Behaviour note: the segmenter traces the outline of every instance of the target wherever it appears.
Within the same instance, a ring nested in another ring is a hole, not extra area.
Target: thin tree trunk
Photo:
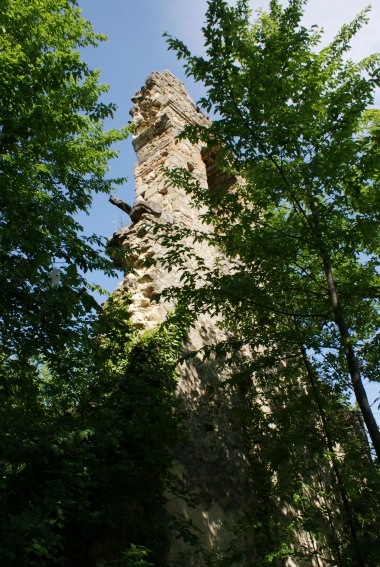
[[[327,283],[330,302],[334,317],[335,322],[338,328],[344,349],[347,365],[355,395],[356,400],[359,406],[378,460],[380,461],[380,432],[376,421],[368,401],[367,395],[362,382],[358,363],[352,343],[350,335],[339,300],[339,297],[333,275],[331,263],[328,251],[324,241],[314,200],[311,196],[310,201],[310,208],[315,228],[315,232],[318,242],[318,246],[322,256],[322,260]]]
[[[345,489],[344,482],[339,469],[335,456],[334,444],[330,434],[325,413],[320,399],[312,365],[308,357],[304,345],[300,343],[299,346],[304,364],[309,380],[321,420],[328,448],[330,452],[334,456],[332,459],[332,467],[337,481],[338,489],[343,505],[346,516],[349,529],[354,547],[357,563],[361,567],[365,567],[365,564],[359,549],[355,518],[349,497]]]

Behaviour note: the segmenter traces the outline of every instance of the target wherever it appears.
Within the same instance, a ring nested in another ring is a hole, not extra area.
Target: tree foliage
[[[0,170],[1,174],[0,215],[1,262],[0,287],[3,300],[1,312],[1,348],[9,355],[35,356],[37,352],[49,355],[62,345],[63,333],[67,340],[94,305],[87,293],[83,273],[97,268],[112,273],[112,264],[100,253],[104,242],[97,236],[86,237],[81,234],[82,228],[75,219],[76,212],[89,211],[93,196],[97,192],[109,192],[113,184],[123,181],[107,179],[108,160],[116,154],[111,145],[127,136],[128,129],[104,131],[103,120],[113,115],[116,106],[101,102],[100,97],[109,87],[99,84],[99,71],[93,71],[81,59],[78,49],[90,45],[95,46],[106,38],[93,31],[91,25],[82,16],[75,0],[35,0],[28,2],[5,0],[0,6],[0,66],[2,79],[0,89]],[[56,285],[59,270],[61,285]]]
[[[94,32],[89,22],[82,18],[76,0],[2,0],[0,7],[0,211],[0,289],[2,300],[0,315],[0,564],[6,566],[68,565],[73,566],[162,564],[168,538],[163,493],[170,457],[169,449],[177,427],[172,412],[179,333],[175,326],[140,337],[129,322],[127,298],[117,295],[101,310],[88,291],[84,273],[98,268],[107,274],[113,273],[113,264],[103,253],[104,243],[100,236],[85,237],[76,217],[78,212],[89,212],[94,193],[107,193],[123,179],[108,179],[108,160],[116,155],[111,144],[126,137],[130,128],[105,131],[103,121],[112,116],[116,106],[101,101],[107,87],[99,83],[99,72],[91,70],[81,58],[79,50],[89,45],[95,46],[106,37]]]
[[[2,472],[0,499],[2,510],[0,556],[2,565],[66,565],[81,566],[120,565],[122,555],[131,557],[136,546],[150,549],[148,558],[156,565],[164,565],[170,524],[165,511],[164,489],[168,482],[168,470],[171,464],[170,448],[176,439],[177,421],[173,413],[177,358],[182,336],[174,324],[141,336],[131,325],[128,314],[129,300],[118,293],[107,303],[98,320],[88,352],[82,350],[78,356],[73,349],[69,377],[43,367],[30,366],[28,376],[23,364],[18,375],[15,360],[2,365],[2,382],[8,382],[7,403],[3,403],[1,412],[2,434],[1,454]],[[21,396],[19,389],[28,387],[27,378],[30,386]],[[79,356],[85,364],[78,363]]]
[[[178,169],[167,172],[171,183],[191,194],[195,206],[208,208],[202,219],[212,228],[211,233],[166,226],[161,241],[170,248],[164,259],[168,267],[181,260],[183,288],[167,290],[195,314],[204,309],[222,318],[224,327],[234,338],[219,347],[234,360],[242,346],[249,346],[252,360],[246,362],[249,387],[266,393],[274,409],[272,437],[279,437],[275,456],[268,445],[267,459],[276,475],[286,462],[304,472],[302,451],[309,453],[309,464],[319,459],[314,438],[324,440],[322,454],[330,457],[335,489],[342,515],[335,525],[345,527],[346,540],[338,530],[329,546],[338,565],[365,565],[374,562],[379,520],[371,501],[377,481],[377,467],[369,458],[363,437],[356,430],[355,441],[349,438],[348,396],[354,392],[376,456],[380,457],[380,434],[363,386],[363,378],[378,381],[379,301],[379,112],[373,105],[380,77],[380,57],[374,54],[357,63],[348,58],[351,40],[367,20],[368,8],[342,28],[331,44],[321,48],[322,31],[316,26],[308,30],[301,24],[305,0],[291,0],[285,8],[278,0],[271,0],[269,13],[261,12],[252,23],[248,1],[239,0],[234,7],[222,0],[209,1],[204,33],[206,55],[194,56],[180,40],[168,38],[169,45],[184,62],[186,73],[206,86],[206,95],[198,103],[207,111],[214,111],[215,119],[210,127],[189,125],[180,136],[205,145],[205,165],[219,168],[218,185],[203,186],[188,170]],[[182,246],[182,238],[190,236],[214,246],[221,252],[211,269],[197,257],[199,270],[188,270],[184,258],[192,255],[191,248]],[[305,436],[310,424],[300,408],[313,413],[314,434]],[[292,396],[303,400],[291,419],[286,416],[293,409]],[[302,493],[316,514],[315,501]],[[363,480],[364,491],[353,480],[355,476]],[[317,519],[310,533],[319,531]],[[257,430],[253,411],[251,429]]]
[[[337,382],[344,391],[349,376],[376,452],[380,454],[378,431],[362,388],[360,371],[370,378],[376,376],[377,364],[374,354],[378,339],[378,243],[379,155],[378,151],[379,113],[372,106],[379,79],[379,56],[371,56],[358,63],[345,59],[350,40],[366,21],[366,10],[340,32],[330,45],[318,51],[321,34],[317,27],[308,30],[301,25],[304,1],[292,1],[285,10],[279,2],[271,2],[270,14],[262,13],[254,24],[250,23],[247,2],[238,2],[236,9],[223,2],[210,2],[204,31],[207,58],[192,56],[180,41],[169,39],[169,46],[186,59],[186,72],[205,83],[208,95],[200,101],[205,109],[213,108],[219,117],[209,129],[198,126],[188,128],[184,135],[204,141],[211,150],[217,148],[217,163],[222,170],[240,177],[238,188],[224,187],[207,192],[184,171],[173,172],[171,180],[194,193],[197,203],[210,207],[203,220],[213,225],[215,242],[226,255],[242,262],[242,267],[219,279],[218,287],[224,286],[226,300],[233,308],[256,305],[271,318],[281,314],[281,335],[289,333],[310,352],[328,356],[337,370]],[[243,336],[254,337],[258,319],[239,317],[236,326]]]

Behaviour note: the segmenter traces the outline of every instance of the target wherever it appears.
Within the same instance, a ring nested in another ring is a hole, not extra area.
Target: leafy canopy
[[[103,120],[112,116],[116,106],[101,102],[107,87],[99,83],[99,73],[83,63],[78,49],[104,41],[81,16],[76,0],[3,0],[0,5],[0,279],[0,471],[0,559],[1,565],[95,565],[133,562],[148,565],[146,545],[160,562],[167,545],[163,506],[164,479],[171,461],[168,446],[175,436],[176,422],[172,412],[179,333],[174,329],[140,338],[128,320],[128,299],[113,298],[95,318],[97,305],[88,292],[83,273],[97,268],[112,274],[113,264],[102,254],[103,242],[99,236],[84,237],[75,216],[79,211],[89,212],[94,193],[107,193],[123,179],[107,179],[108,160],[116,154],[111,144],[126,137],[130,129],[104,131]]]
[[[78,49],[104,41],[105,36],[94,32],[90,24],[82,16],[75,0],[35,0],[28,2],[5,0],[0,5],[0,67],[2,79],[0,89],[0,250],[1,259],[0,288],[2,299],[0,341],[5,352],[29,357],[41,352],[46,355],[58,348],[63,335],[67,338],[93,308],[93,302],[85,290],[86,283],[81,273],[98,268],[112,274],[112,264],[100,253],[103,243],[99,236],[84,237],[75,216],[80,211],[89,212],[94,193],[108,193],[114,183],[122,183],[121,179],[113,180],[106,178],[108,160],[117,154],[111,147],[113,143],[126,137],[129,129],[103,131],[103,120],[113,115],[116,106],[101,102],[101,97],[109,87],[99,84],[99,71],[93,71],[82,61]],[[60,270],[60,285],[54,285],[54,279]]]
[[[209,1],[204,32],[206,51],[205,57],[193,56],[180,40],[168,38],[169,47],[185,60],[186,73],[203,82],[207,90],[200,103],[206,110],[215,112],[216,118],[211,127],[189,126],[182,136],[203,142],[214,153],[217,167],[227,175],[218,187],[206,188],[181,169],[171,172],[172,182],[192,193],[196,205],[209,207],[203,221],[213,226],[213,236],[208,237],[227,257],[239,261],[227,272],[218,265],[203,279],[207,282],[198,292],[190,291],[194,301],[226,316],[227,327],[255,348],[265,343],[280,359],[284,345],[301,353],[300,347],[304,347],[324,379],[334,384],[342,393],[353,389],[376,453],[380,457],[380,435],[363,386],[362,377],[378,380],[379,370],[378,346],[379,340],[379,189],[379,112],[374,106],[374,95],[380,79],[380,56],[372,55],[359,62],[347,58],[351,39],[367,21],[368,7],[343,28],[328,46],[321,48],[321,30],[315,25],[309,31],[301,24],[305,0],[292,0],[285,9],[277,0],[271,1],[269,13],[261,12],[252,24],[247,0],[238,1],[235,8],[220,0]],[[188,283],[196,277],[187,273]],[[239,182],[231,183],[231,174]]]
[[[300,512],[290,528],[283,553],[288,557],[297,544],[297,524],[317,542],[315,554],[325,561],[324,551],[339,565],[365,565],[377,562],[378,519],[373,498],[378,489],[378,468],[369,458],[362,430],[364,420],[375,454],[380,457],[380,433],[364,389],[363,378],[379,381],[379,300],[380,238],[379,209],[380,197],[379,110],[373,105],[380,78],[380,56],[374,54],[357,63],[348,57],[351,40],[367,21],[368,8],[342,28],[330,45],[321,47],[322,32],[317,26],[307,29],[302,24],[305,0],[290,0],[286,6],[275,0],[252,21],[248,0],[237,0],[235,7],[222,0],[209,0],[204,31],[206,55],[195,57],[181,41],[168,36],[168,45],[183,59],[187,75],[204,84],[207,92],[198,104],[216,116],[211,126],[189,125],[180,136],[204,145],[207,185],[183,168],[168,172],[170,183],[190,194],[195,205],[204,211],[203,220],[212,230],[201,231],[170,226],[156,228],[168,250],[163,260],[169,270],[175,264],[182,270],[182,287],[166,290],[193,314],[206,310],[220,318],[222,326],[230,333],[225,342],[216,347],[240,370],[231,384],[250,401],[242,416],[247,437],[261,443],[257,451],[266,475],[267,502],[275,500],[274,515],[257,509],[251,524],[264,526],[263,566],[283,555],[270,542],[280,499],[289,502],[291,489]],[[211,268],[187,245],[189,237],[210,244],[221,252]],[[320,475],[331,483],[330,501],[337,502],[334,510],[322,504],[327,516],[318,518],[315,502],[323,500],[329,490],[315,482]],[[346,403],[353,390],[360,409],[359,428],[354,425],[358,418]],[[330,516],[343,532],[331,534],[322,525]],[[260,414],[262,395],[272,411]],[[324,469],[323,460],[331,462],[329,473]],[[248,346],[249,357],[243,361]]]

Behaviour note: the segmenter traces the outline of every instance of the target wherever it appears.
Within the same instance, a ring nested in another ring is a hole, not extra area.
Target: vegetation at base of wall
[[[164,565],[168,542],[169,526],[163,495],[171,462],[171,449],[176,439],[177,421],[174,415],[176,375],[179,345],[183,338],[174,325],[139,335],[129,323],[127,298],[116,293],[106,304],[98,319],[94,337],[87,353],[81,352],[81,368],[72,368],[71,379],[75,387],[75,395],[68,396],[61,378],[45,365],[31,363],[29,370],[29,388],[27,400],[20,404],[15,362],[2,365],[2,379],[10,385],[1,416],[2,441],[1,446],[2,480],[0,499],[2,510],[0,556],[2,565],[68,565],[72,566],[121,565],[134,554],[137,562],[138,550],[143,547],[149,550],[145,564]],[[25,382],[25,367],[19,373]]]

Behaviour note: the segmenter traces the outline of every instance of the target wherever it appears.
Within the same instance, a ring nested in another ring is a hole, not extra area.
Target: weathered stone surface
[[[174,267],[169,273],[160,266],[159,262],[154,265],[146,265],[147,258],[159,258],[163,251],[152,232],[151,223],[153,218],[165,223],[174,223],[184,226],[202,228],[199,213],[187,195],[168,185],[163,168],[186,167],[201,184],[207,187],[207,173],[200,146],[191,144],[186,140],[176,141],[176,137],[188,123],[209,124],[209,120],[194,105],[181,82],[168,72],[150,74],[144,87],[136,94],[131,114],[136,125],[134,145],[139,161],[135,168],[136,188],[136,200],[130,215],[134,224],[115,233],[113,239],[127,254],[130,264],[120,287],[128,290],[132,298],[130,313],[135,326],[142,330],[154,327],[165,319],[174,306],[171,302],[156,302],[154,296],[170,286],[179,284],[180,272]],[[223,336],[208,315],[201,315],[184,348],[186,352],[194,353],[190,360],[181,364],[178,394],[181,400],[180,412],[184,418],[184,441],[176,450],[176,470],[189,493],[195,495],[198,503],[194,509],[183,500],[171,498],[170,509],[186,521],[190,519],[199,530],[200,543],[206,551],[218,551],[230,542],[236,522],[243,518],[242,503],[247,500],[249,476],[239,429],[230,417],[234,401],[220,395],[217,386],[226,376],[226,372],[215,362],[204,362],[200,353],[204,347]],[[197,244],[196,252],[208,262],[213,262],[213,252],[204,244]],[[171,562],[175,566],[177,553],[186,549],[188,544],[179,540],[173,546]],[[187,564],[202,565],[199,555],[194,559],[189,558]]]
[[[161,207],[163,212],[192,212],[190,200],[188,196],[181,194],[181,205],[175,193],[167,188],[167,182],[163,168],[186,167],[188,163],[201,182],[207,184],[206,168],[201,155],[199,146],[194,146],[186,140],[176,141],[176,137],[182,130],[185,124],[194,123],[209,124],[209,120],[197,109],[187,94],[183,84],[179,81],[167,70],[162,73],[151,73],[144,87],[134,97],[135,106],[131,109],[131,115],[136,127],[135,137],[133,143],[138,159],[138,163],[135,168],[136,190],[136,197],[157,202]],[[193,215],[194,221],[197,215]]]
[[[157,202],[146,200],[136,200],[132,209],[129,214],[132,221],[136,222],[140,220],[143,214],[150,214],[157,217],[161,215],[161,208]]]
[[[175,265],[169,273],[160,264],[159,259],[163,251],[152,229],[152,222],[173,223],[186,227],[202,228],[199,210],[195,209],[188,195],[168,185],[163,168],[186,167],[201,185],[212,188],[220,182],[220,176],[213,166],[212,156],[203,150],[200,144],[192,144],[187,140],[175,140],[186,124],[209,125],[209,121],[192,102],[182,83],[168,71],[149,75],[144,87],[133,98],[132,118],[136,125],[134,144],[138,159],[135,169],[136,202],[131,212],[133,224],[116,232],[111,243],[126,252],[124,263],[126,275],[119,287],[128,291],[132,299],[130,310],[131,319],[135,326],[143,331],[161,323],[175,306],[171,301],[155,301],[155,296],[168,287],[180,284],[180,274]],[[249,514],[256,504],[251,482],[254,472],[246,452],[240,423],[236,417],[236,409],[243,400],[220,387],[232,374],[216,359],[204,361],[201,353],[203,348],[224,338],[214,319],[203,313],[190,333],[183,353],[193,353],[179,368],[180,379],[178,384],[179,410],[183,418],[183,441],[176,449],[174,470],[187,491],[196,497],[195,507],[178,498],[169,497],[169,509],[184,521],[191,521],[198,530],[199,540],[204,551],[217,554],[233,543],[240,549],[252,549],[252,543],[243,531],[238,534],[235,528],[240,523],[248,522]],[[189,552],[188,544],[180,539],[173,543],[169,565],[182,567],[207,565],[200,555],[191,555],[178,559],[179,552]],[[197,254],[207,263],[214,262],[215,252],[206,245],[189,241],[189,246],[195,246]],[[255,565],[254,553],[247,553],[244,562],[246,566]],[[224,178],[223,183],[228,186],[237,182],[234,178]],[[150,264],[151,258],[158,261]],[[312,560],[306,565],[315,565]]]

